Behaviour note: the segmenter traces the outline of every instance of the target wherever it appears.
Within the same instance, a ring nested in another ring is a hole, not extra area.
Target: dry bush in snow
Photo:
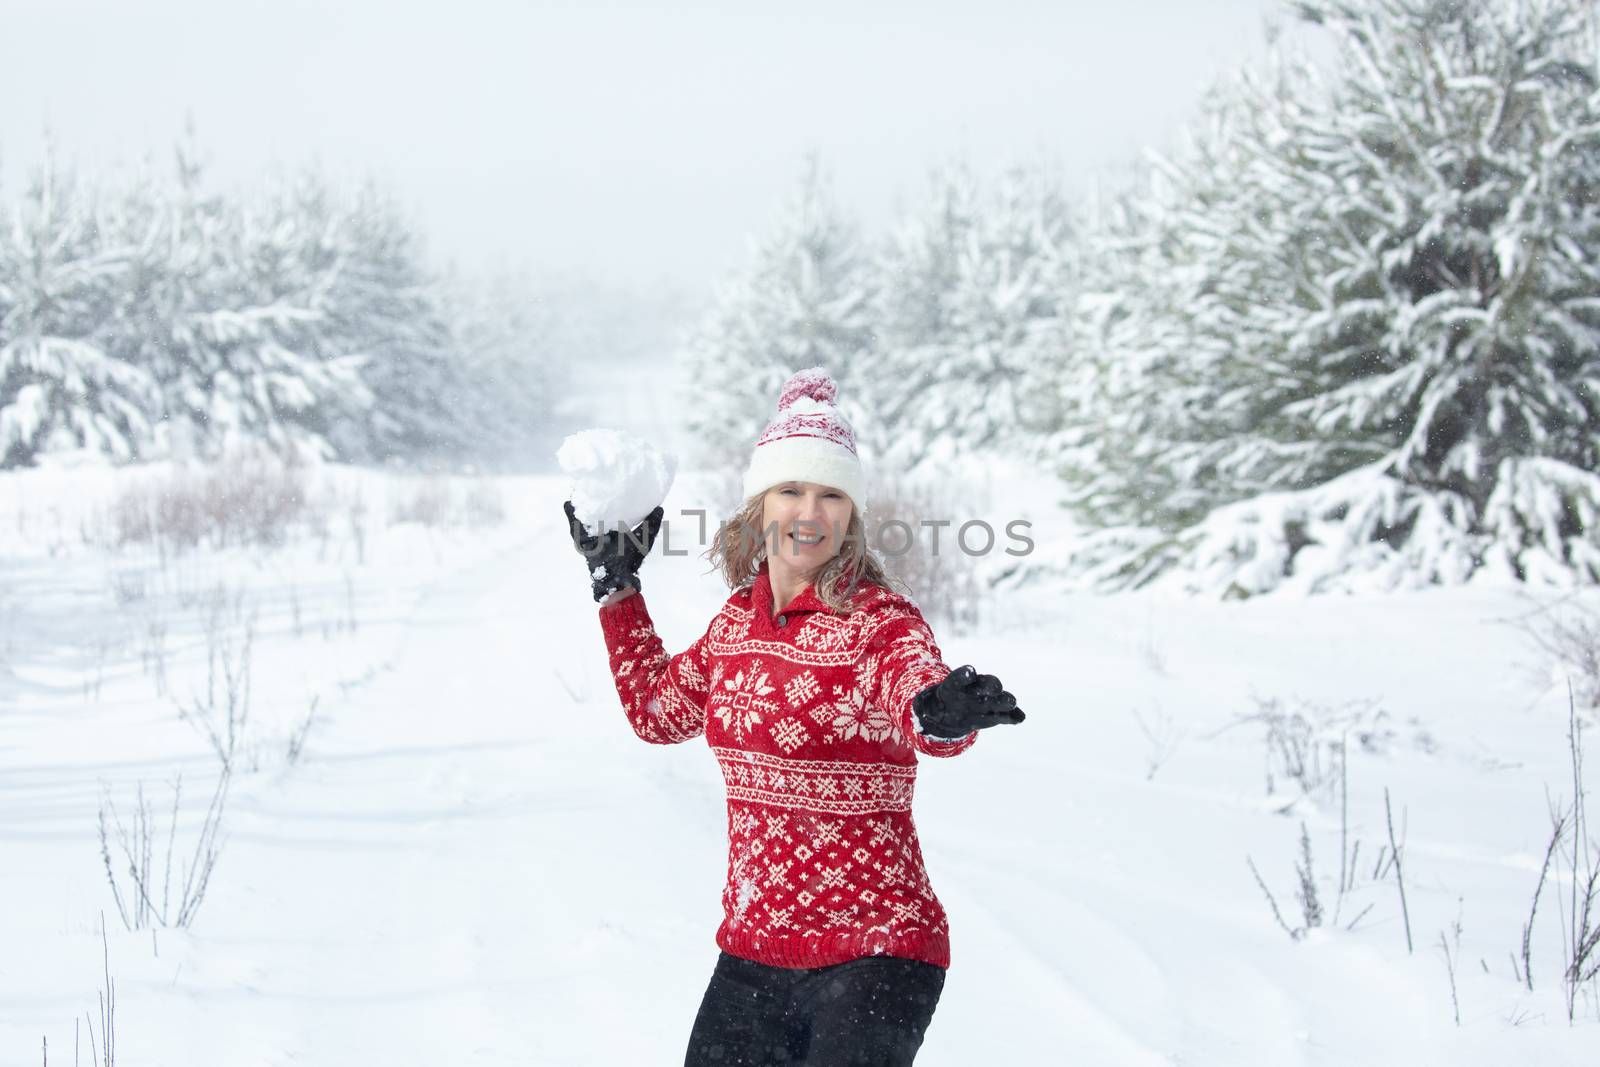
[[[1572,594],[1545,604],[1539,604],[1522,616],[1507,621],[1522,632],[1544,656],[1546,663],[1540,681],[1546,683],[1554,676],[1571,685],[1574,701],[1580,713],[1593,722],[1596,710],[1600,710],[1600,611],[1587,607]]]
[[[125,927],[131,931],[153,927],[189,927],[204,900],[221,846],[219,837],[231,775],[224,765],[199,828],[194,833],[192,847],[179,845],[178,828],[182,781],[181,773],[172,781],[172,808],[164,844],[141,781],[138,785],[136,807],[126,826],[108,789],[104,791],[99,813],[99,836],[101,856],[116,906]],[[179,865],[174,880],[174,861]],[[114,860],[113,843],[119,856]]]
[[[474,478],[464,488],[444,476],[433,475],[413,484],[397,495],[390,504],[389,524],[413,523],[430,528],[460,527],[478,529],[498,525],[505,520],[505,508],[500,489],[493,482]]]
[[[165,556],[206,546],[214,549],[235,546],[277,547],[287,542],[295,526],[306,521],[308,506],[307,476],[304,467],[261,452],[241,451],[209,467],[178,468],[161,477],[130,480],[110,503],[108,536],[111,546],[151,545]]]
[[[255,617],[254,610],[246,612],[242,590],[230,591],[219,584],[206,599],[204,622],[207,650],[205,691],[192,694],[188,702],[178,702],[179,715],[206,738],[227,773],[235,769],[235,758],[245,746],[245,737],[250,715]]]
[[[1299,699],[1292,702],[1256,697],[1256,711],[1239,716],[1223,730],[1250,723],[1263,727],[1265,785],[1268,796],[1286,796],[1283,810],[1288,811],[1304,798],[1320,804],[1331,802],[1352,743],[1361,751],[1380,756],[1402,743],[1431,754],[1437,748],[1433,737],[1414,717],[1403,724],[1373,700],[1352,701],[1336,707]]]
[[[1580,999],[1586,998],[1595,1015],[1600,1018],[1600,845],[1593,837],[1587,806],[1583,731],[1585,727],[1577,712],[1575,693],[1569,688],[1569,757],[1573,800],[1569,803],[1558,799],[1551,802],[1551,833],[1539,877],[1533,892],[1528,919],[1522,928],[1520,977],[1530,991],[1534,988],[1532,949],[1532,935],[1544,890],[1549,886],[1561,928],[1563,956],[1561,977],[1569,1018],[1575,1020]]]

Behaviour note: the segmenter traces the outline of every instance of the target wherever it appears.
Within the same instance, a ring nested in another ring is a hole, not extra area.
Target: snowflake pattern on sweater
[[[859,589],[849,614],[832,612],[809,585],[776,617],[765,563],[753,584],[732,594],[702,636],[678,656],[666,653],[640,593],[600,609],[600,619],[619,696],[634,733],[647,742],[669,744],[704,736],[722,771],[727,792],[729,859],[717,945],[729,954],[777,966],[820,967],[872,955],[900,956],[949,967],[948,919],[929,882],[911,815],[918,754],[949,757],[971,748],[977,734],[948,742],[918,733],[910,704],[916,693],[949,675],[929,627],[911,600],[875,585]]]

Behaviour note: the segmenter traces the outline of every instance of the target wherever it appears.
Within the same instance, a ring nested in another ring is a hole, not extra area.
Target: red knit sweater
[[[733,956],[784,967],[820,967],[874,954],[904,957],[949,967],[947,918],[929,883],[911,815],[917,754],[952,757],[973,745],[977,733],[955,741],[934,740],[918,733],[912,711],[913,695],[949,675],[931,632],[912,601],[875,585],[859,590],[848,615],[830,611],[809,585],[775,618],[766,564],[753,584],[731,595],[703,636],[676,657],[666,654],[640,594],[599,610],[616,686],[633,731],[647,742],[668,744],[704,735],[721,768],[727,788],[729,862],[717,945]]]

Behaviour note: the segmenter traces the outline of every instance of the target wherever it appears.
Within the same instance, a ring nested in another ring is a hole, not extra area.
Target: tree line
[[[1458,582],[1485,576],[1558,584],[1600,582],[1600,218],[1600,24],[1585,0],[1297,0],[1286,13],[1332,46],[1320,60],[1276,36],[1266,58],[1213,88],[1177,149],[1151,158],[1111,191],[1084,203],[1043,166],[1022,167],[987,183],[961,165],[939,169],[920,205],[886,235],[869,237],[844,214],[814,162],[783,218],[721,294],[684,354],[699,393],[688,415],[708,462],[737,463],[787,372],[818,362],[834,369],[880,471],[926,475],[959,453],[1023,456],[1059,479],[1061,496],[1088,533],[1043,565],[1103,589],[1165,583],[1237,597],[1286,586],[1312,591]]]
[[[311,172],[235,192],[210,189],[192,136],[177,144],[170,172],[147,168],[96,182],[50,155],[12,202],[0,203],[0,468],[30,465],[47,453],[84,450],[120,461],[170,457],[208,459],[245,444],[264,444],[280,454],[360,462],[468,461],[514,452],[549,417],[560,379],[546,316],[532,294],[511,278],[469,279],[430,268],[414,221],[376,184],[343,191]]]

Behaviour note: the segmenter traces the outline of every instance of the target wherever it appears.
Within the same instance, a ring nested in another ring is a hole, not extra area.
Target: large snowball
[[[636,526],[656,507],[663,503],[675,475],[676,457],[661,451],[647,439],[621,431],[597,428],[574,433],[565,439],[555,455],[562,471],[570,477],[570,498],[579,519],[593,531],[603,523],[607,530]]]

